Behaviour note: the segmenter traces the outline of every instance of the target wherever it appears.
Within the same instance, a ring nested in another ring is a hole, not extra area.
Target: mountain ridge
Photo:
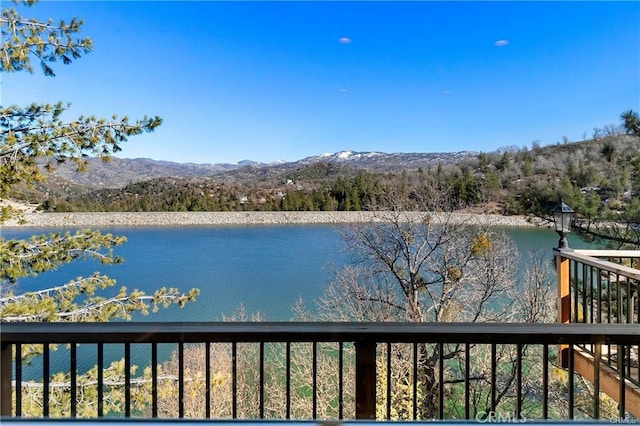
[[[190,178],[218,177],[223,178],[226,173],[233,172],[236,176],[242,174],[241,179],[249,179],[253,176],[283,172],[316,163],[338,164],[378,172],[388,172],[401,169],[417,169],[434,165],[440,163],[444,165],[454,163],[463,159],[477,155],[477,152],[470,151],[427,153],[387,153],[376,151],[361,151],[344,150],[333,153],[319,154],[288,162],[280,160],[268,163],[250,160],[243,160],[236,163],[183,163],[147,158],[123,158],[113,157],[106,163],[97,158],[89,158],[87,168],[90,173],[78,173],[72,163],[62,163],[49,176],[54,179],[60,179],[89,189],[118,188],[128,184],[161,177]]]

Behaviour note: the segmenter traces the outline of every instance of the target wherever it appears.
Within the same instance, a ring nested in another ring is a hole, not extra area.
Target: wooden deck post
[[[12,345],[8,343],[2,343],[2,346],[0,350],[0,416],[4,417],[8,417],[12,416]]]
[[[356,370],[355,373],[356,387],[355,391],[356,403],[356,419],[376,419],[376,343],[372,341],[355,341]]]
[[[557,323],[568,324],[570,321],[571,308],[570,297],[570,276],[569,259],[562,256],[562,249],[554,249],[556,261],[557,285]],[[568,345],[559,345],[558,351],[558,358],[562,367],[567,369],[568,365]]]

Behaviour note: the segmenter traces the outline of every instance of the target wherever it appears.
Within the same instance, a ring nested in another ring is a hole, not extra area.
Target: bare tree
[[[555,305],[556,301],[556,292],[552,284],[555,278],[551,269],[549,259],[541,250],[537,250],[528,253],[527,266],[522,273],[521,277],[522,289],[517,300],[517,308],[520,314],[518,319],[523,322],[532,323],[551,323],[555,321],[556,311]]]
[[[423,201],[427,211],[406,211],[392,201],[394,197],[390,194],[390,202],[378,210],[376,223],[355,225],[342,234],[346,249],[351,257],[351,264],[340,271],[318,302],[318,320],[360,321],[465,322],[539,321],[549,316],[548,277],[535,270],[537,283],[520,287],[516,267],[519,256],[515,244],[502,232],[490,224],[460,220],[447,210],[447,197],[443,194],[433,194]],[[439,358],[446,359],[445,382],[454,388],[464,380],[458,376],[462,370],[451,364],[463,362],[465,356],[473,356],[460,345],[436,345],[420,344],[417,351],[417,382],[412,382],[406,362],[412,362],[409,349],[394,345],[394,359],[399,360],[393,372],[392,399],[403,393],[401,386],[417,386],[421,404],[416,407],[419,419],[438,417]],[[513,396],[517,354],[514,347],[498,350],[499,363],[504,366],[499,373],[497,402]],[[474,348],[474,365],[479,369],[472,378],[477,411],[486,409],[488,394],[485,387],[489,382],[486,365],[479,361],[485,359],[488,348]],[[460,416],[460,406],[449,402],[448,415]],[[527,348],[523,348],[521,356],[526,355]]]

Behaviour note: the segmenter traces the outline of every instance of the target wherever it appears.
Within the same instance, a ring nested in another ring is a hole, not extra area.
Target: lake
[[[297,300],[302,298],[308,308],[312,308],[314,300],[320,295],[335,271],[347,261],[338,232],[340,225],[278,225],[252,226],[217,226],[126,228],[102,228],[103,232],[127,236],[127,243],[115,249],[115,253],[126,259],[122,264],[107,266],[92,261],[72,263],[38,277],[21,280],[18,291],[41,289],[91,274],[97,270],[117,280],[113,293],[121,286],[150,292],[162,286],[175,287],[185,291],[196,286],[201,291],[196,302],[187,304],[183,309],[173,307],[148,316],[136,316],[137,321],[202,321],[221,320],[224,315],[230,315],[242,305],[249,314],[259,312],[268,320],[290,320],[291,309]],[[558,235],[549,229],[533,228],[503,228],[514,241],[519,249],[522,265],[526,258],[526,252],[538,249],[546,251],[551,259],[551,249],[557,245]],[[11,228],[2,230],[2,238],[20,238],[37,233],[59,232],[57,228]],[[574,247],[587,247],[587,244],[570,234],[570,244]]]
[[[201,291],[195,302],[189,303],[183,308],[172,307],[147,316],[135,315],[134,321],[214,321],[235,313],[242,305],[249,315],[260,312],[265,320],[282,321],[292,319],[292,308],[298,299],[304,299],[307,309],[313,309],[315,299],[319,297],[335,271],[347,262],[338,232],[341,226],[329,225],[280,225],[252,226],[217,226],[126,228],[102,228],[103,232],[127,236],[128,242],[114,251],[126,260],[121,264],[106,266],[94,261],[72,263],[38,277],[20,280],[16,292],[41,289],[67,282],[81,276],[88,276],[97,270],[117,280],[116,287],[107,290],[105,295],[116,293],[120,286],[152,292],[161,286],[176,287],[184,291],[197,286]],[[552,256],[551,249],[557,245],[558,235],[549,229],[531,228],[502,228],[514,241],[520,253],[520,264],[524,266],[527,252],[539,249]],[[63,231],[56,228],[2,228],[2,238],[23,238],[36,234]],[[95,349],[85,345],[79,349],[79,371],[85,371],[95,363]],[[66,350],[57,350],[52,360],[52,371],[69,370]],[[37,360],[23,370],[25,379],[37,378],[41,373],[41,364]],[[105,359],[109,362],[123,357],[121,345],[105,349]],[[133,355],[133,364],[146,365],[150,355],[139,349]],[[574,247],[588,247],[585,243],[570,234],[570,244]],[[166,359],[173,348],[160,348],[160,358]]]

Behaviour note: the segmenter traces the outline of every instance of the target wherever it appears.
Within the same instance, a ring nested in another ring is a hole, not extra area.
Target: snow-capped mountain
[[[374,151],[366,152],[358,152],[350,150],[346,150],[333,153],[324,153],[319,155],[307,157],[294,163],[303,164],[311,164],[317,162],[339,163],[380,171],[390,171],[394,169],[399,169],[425,167],[438,163],[447,164],[454,163],[464,158],[477,155],[477,152],[465,151],[453,153],[386,153]]]
[[[217,176],[223,180],[226,173],[241,172],[246,179],[254,173],[262,175],[279,170],[294,169],[317,163],[327,163],[379,172],[390,172],[430,167],[439,163],[444,165],[455,163],[466,158],[477,155],[475,152],[465,151],[453,153],[406,153],[356,152],[349,149],[334,153],[326,153],[308,157],[292,162],[279,161],[268,163],[246,160],[241,161],[236,164],[221,163],[211,164],[179,163],[153,160],[148,158],[128,159],[113,158],[107,165],[96,159],[91,159],[88,167],[89,173],[76,173],[72,164],[63,164],[52,174],[75,184],[90,188],[120,187],[129,183],[161,177],[206,177]]]

